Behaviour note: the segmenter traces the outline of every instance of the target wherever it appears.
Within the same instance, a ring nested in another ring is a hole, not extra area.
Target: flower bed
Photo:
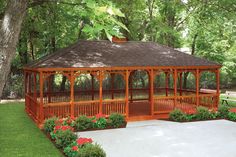
[[[73,132],[76,131],[83,131],[103,129],[108,129],[125,127],[126,123],[125,119],[123,115],[116,113],[114,113],[107,117],[105,115],[99,114],[93,117],[81,116],[77,118],[73,118],[69,117],[61,119],[55,117],[45,120],[44,125],[44,130],[48,137],[53,141],[57,148],[58,148],[63,152],[65,156],[70,157],[105,157],[106,155],[104,151],[101,147],[101,146],[92,142],[94,141],[90,138],[85,138],[81,137],[77,138],[77,135]]]
[[[223,119],[227,119],[232,121],[236,121],[236,113],[232,112],[229,111],[229,107],[225,106],[220,106],[218,109],[218,111],[210,110],[209,109],[205,107],[200,106],[198,107],[197,107],[196,111],[190,113],[186,113],[179,109],[176,109],[172,111],[169,115],[169,119],[172,121],[179,122],[190,122],[195,121],[210,120]]]

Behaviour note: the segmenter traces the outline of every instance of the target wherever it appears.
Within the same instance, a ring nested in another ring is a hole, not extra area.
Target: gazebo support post
[[[199,74],[199,69],[196,69],[196,76],[195,74],[196,78],[196,105],[199,106],[199,78],[200,72]]]
[[[178,81],[177,69],[174,69],[174,108],[176,108],[177,102],[177,79]]]
[[[111,91],[112,99],[114,99],[114,80],[115,74],[113,73],[111,73]]]
[[[99,72],[99,112],[101,115],[103,110],[102,107],[102,102],[103,94],[102,96],[103,92],[102,94],[103,79],[103,75],[101,69]]]
[[[91,75],[91,81],[92,95],[92,100],[94,100],[94,75],[93,74],[89,74]]]
[[[28,75],[27,71],[24,71],[24,88],[25,98],[25,105],[26,103],[25,108],[25,110],[28,114],[28,101],[26,101],[27,100],[26,95],[27,93],[28,95]]]
[[[216,73],[216,84],[217,88],[216,86],[217,90],[216,92],[217,94],[216,104],[215,107],[218,107],[219,103],[220,89],[220,71],[221,70],[217,69],[215,75]]]
[[[180,77],[179,80],[179,84],[180,92],[180,96],[182,96],[182,72],[180,72],[179,77]]]
[[[51,99],[52,85],[52,77],[51,74],[48,78],[48,103],[51,103]]]
[[[74,118],[74,111],[75,113],[74,108],[74,82],[75,78],[74,75],[74,71],[71,71],[70,76],[70,93],[71,91],[70,95],[71,99],[70,97],[71,100],[70,103],[71,111],[71,115],[70,113],[71,118]]]
[[[133,78],[133,72],[130,72],[129,77],[129,82],[128,82],[130,89],[130,99],[132,103],[133,101],[133,80],[132,82]]]
[[[165,72],[165,88],[166,96],[168,96],[168,87],[169,89],[168,85],[169,81],[168,83],[169,77],[169,73],[167,72]]]
[[[125,92],[125,97],[126,111],[126,118],[129,118],[129,72],[130,71],[126,70],[125,75],[125,87],[126,85]]]
[[[41,125],[42,124],[44,119],[43,106],[43,80],[44,82],[43,77],[43,73],[44,72],[40,71],[40,76],[39,77],[40,81],[39,79],[40,85],[40,97],[39,112],[39,124]]]
[[[151,112],[152,117],[154,114],[154,99],[153,101],[154,97],[154,78],[153,69],[151,69],[150,74],[150,98]]]
[[[29,94],[31,98],[32,90],[32,72],[30,72],[28,77],[30,78],[28,78],[29,84],[29,88],[28,86],[29,90]]]
[[[36,72],[32,73],[34,74],[34,93],[33,98],[35,101],[36,103],[37,101],[37,85]]]

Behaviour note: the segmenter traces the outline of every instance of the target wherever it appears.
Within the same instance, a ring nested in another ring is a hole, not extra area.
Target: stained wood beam
[[[70,93],[71,91],[70,95],[70,99],[71,99],[70,103],[71,111],[71,115],[70,115],[73,119],[74,117],[74,112],[75,114],[74,107],[75,109],[74,104],[74,83],[75,79],[74,75],[74,71],[71,71],[70,76]]]
[[[176,108],[177,102],[177,82],[178,78],[177,69],[174,69],[174,108]]]
[[[195,74],[196,78],[196,105],[199,106],[199,86],[200,74],[199,69],[196,69],[196,76]]]
[[[126,91],[125,96],[126,110],[126,118],[129,118],[129,76],[130,74],[128,70],[126,70],[125,75],[125,79]]]
[[[215,75],[216,73],[216,84],[217,88],[216,86],[217,90],[217,97],[216,106],[217,108],[219,104],[220,90],[220,69],[217,69]]]
[[[103,73],[100,69],[99,74],[99,113],[102,114],[103,108],[102,110],[102,106],[103,92],[102,94],[103,90],[102,92],[103,87],[102,89],[103,83]]]
[[[40,84],[40,97],[39,112],[39,124],[42,124],[44,120],[43,105],[43,72],[40,72],[39,80]]]
[[[168,83],[169,75],[169,73],[167,72],[165,72],[165,86],[166,96],[168,96],[168,87],[169,89],[168,85],[169,81]]]
[[[150,98],[151,110],[151,114],[153,117],[154,113],[154,78],[153,69],[151,69],[150,74]]]

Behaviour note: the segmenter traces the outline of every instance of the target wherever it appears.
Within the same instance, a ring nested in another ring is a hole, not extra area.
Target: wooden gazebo
[[[79,115],[83,115],[92,116],[100,113],[108,115],[113,112],[117,112],[125,115],[128,120],[137,120],[162,118],[175,108],[179,108],[187,112],[193,112],[197,106],[204,106],[213,109],[217,109],[219,100],[219,72],[221,65],[213,62],[180,52],[171,48],[152,42],[143,42],[129,41],[122,43],[114,43],[107,41],[80,41],[75,44],[47,56],[24,67],[25,79],[25,98],[26,112],[36,121],[38,125],[42,124],[43,120],[52,116],[58,116],[63,117],[70,116],[75,117]],[[214,74],[215,80],[215,90],[202,90],[199,85],[201,74],[207,71]],[[147,75],[146,80],[147,84],[145,88],[135,88],[133,84],[133,78],[136,72],[142,72]],[[191,73],[194,77],[194,89],[184,89],[182,85],[183,73]],[[64,84],[67,83],[67,89],[59,90],[55,86],[55,82],[58,75],[64,76]],[[83,76],[91,78],[85,82],[81,79],[84,86],[89,84],[89,89],[82,88],[81,81],[79,83],[77,79]],[[164,75],[164,86],[160,86],[156,80]],[[117,88],[117,77],[124,82],[122,87]],[[109,81],[109,86],[105,85]]]

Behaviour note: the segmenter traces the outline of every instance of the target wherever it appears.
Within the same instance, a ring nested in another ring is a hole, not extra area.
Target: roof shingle
[[[65,68],[74,67],[78,68],[83,67],[122,67],[145,66],[221,66],[214,62],[187,54],[173,49],[169,47],[165,46],[152,42],[144,42],[130,41],[123,43],[112,43],[109,41],[102,40],[104,41],[80,41],[66,48],[61,49],[50,55],[43,57],[43,58],[29,64],[25,67],[34,68]]]

